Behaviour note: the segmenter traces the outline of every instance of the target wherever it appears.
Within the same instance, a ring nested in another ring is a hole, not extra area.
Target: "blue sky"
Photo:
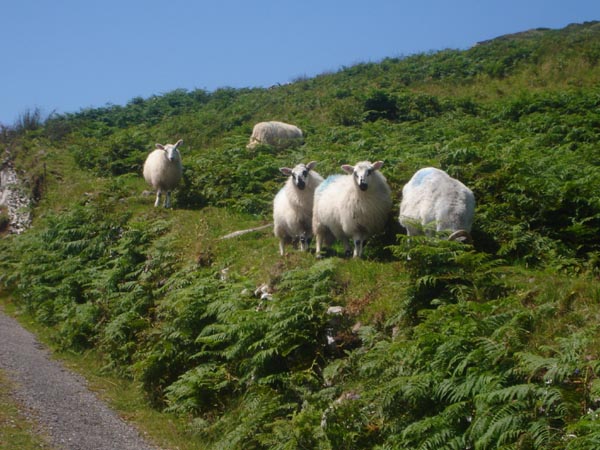
[[[600,0],[338,0],[163,0],[0,0],[0,34],[2,67],[0,71],[0,124],[11,125],[25,111],[40,108],[43,114],[71,112],[110,104],[123,105],[133,98],[159,95],[178,88],[214,90],[221,87],[265,87],[340,69],[361,62],[375,62],[387,57],[397,57],[449,48],[467,49],[480,41],[537,27],[561,28],[569,24],[600,19]]]

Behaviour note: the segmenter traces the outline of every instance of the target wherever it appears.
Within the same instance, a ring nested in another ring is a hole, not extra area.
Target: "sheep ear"
[[[383,161],[378,161],[374,163],[373,164],[373,169],[375,170],[379,170],[383,165]]]
[[[166,149],[165,148],[162,144],[156,143],[156,148],[162,150]]]
[[[292,173],[292,169],[285,167],[278,169],[285,175],[291,175]]]
[[[342,170],[343,170],[349,174],[352,174],[354,171],[354,166],[347,164],[345,164],[341,166]]]
[[[306,166],[308,170],[312,170],[316,165],[317,163],[316,161],[313,161],[309,162]]]
[[[183,144],[183,140],[181,139],[179,140],[178,140],[176,144],[175,143],[174,148],[178,148],[179,146]]]

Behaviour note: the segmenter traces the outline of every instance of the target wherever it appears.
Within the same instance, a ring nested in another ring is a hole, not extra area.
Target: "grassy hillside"
[[[81,352],[93,347],[103,353],[107,370],[139,382],[154,407],[188,417],[193,434],[208,448],[439,449],[446,448],[591,449],[600,447],[600,271],[600,23],[593,22],[557,30],[539,29],[487,41],[465,51],[447,50],[343,68],[337,72],[266,89],[222,89],[212,92],[179,90],[147,99],[40,120],[27,116],[14,128],[4,130],[3,137],[36,200],[32,230],[0,240],[3,289],[40,322],[53,330],[61,347]],[[313,255],[293,252],[282,259],[270,230],[225,240],[219,238],[232,231],[269,223],[272,199],[284,180],[277,168],[316,159],[320,174],[340,173],[340,164],[381,159],[396,202],[385,233],[369,242],[362,261],[335,256],[317,261]],[[397,222],[401,188],[416,169],[430,165],[442,168],[472,188],[477,200],[473,247],[430,238],[407,241]],[[156,142],[173,142],[183,138],[184,184],[175,194],[173,210],[154,209],[140,175],[145,156]],[[275,119],[295,123],[307,133],[304,146],[281,151],[265,146],[249,151],[245,147],[254,122]],[[260,299],[253,291],[267,283],[273,299]],[[343,315],[328,314],[329,306],[344,306]]]

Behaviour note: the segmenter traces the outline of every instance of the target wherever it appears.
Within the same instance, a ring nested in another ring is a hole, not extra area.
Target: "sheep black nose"
[[[360,184],[359,182],[359,187],[362,191],[366,191],[368,187],[368,184],[366,183],[361,182]]]
[[[299,189],[302,190],[305,188],[305,184],[304,180],[300,179],[298,179],[296,184]]]

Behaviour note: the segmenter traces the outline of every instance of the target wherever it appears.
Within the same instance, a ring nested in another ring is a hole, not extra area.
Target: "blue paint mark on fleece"
[[[433,168],[426,168],[418,171],[413,178],[412,183],[412,185],[417,186],[421,184],[434,170]]]
[[[320,195],[331,183],[343,175],[335,174],[337,175],[331,175],[326,178],[317,188],[316,191],[316,195]]]

